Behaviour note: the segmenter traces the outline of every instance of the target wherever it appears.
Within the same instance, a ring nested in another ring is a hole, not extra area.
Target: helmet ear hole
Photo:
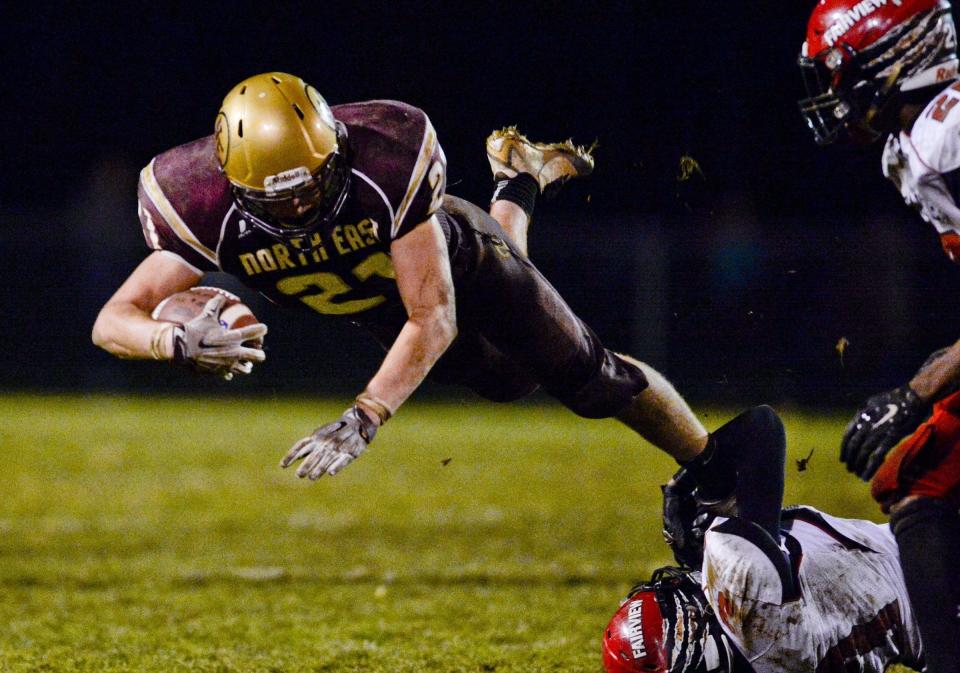
[[[303,112],[299,106],[295,103],[292,106],[294,110],[299,118],[299,119],[303,120],[305,116]]]
[[[243,121],[241,118],[238,123],[238,136],[243,139]]]

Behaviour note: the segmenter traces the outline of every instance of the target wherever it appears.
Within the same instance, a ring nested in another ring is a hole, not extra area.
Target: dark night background
[[[98,309],[146,252],[136,215],[135,185],[139,171],[156,153],[209,133],[222,96],[240,79],[267,70],[292,71],[315,85],[331,104],[370,98],[397,98],[421,107],[430,115],[449,160],[449,191],[484,204],[492,191],[482,141],[492,129],[514,122],[533,139],[599,140],[596,174],[538,208],[530,240],[531,257],[608,344],[655,364],[696,400],[853,405],[865,392],[902,383],[929,351],[957,340],[960,276],[941,251],[933,229],[908,210],[879,172],[880,147],[817,149],[797,114],[796,101],[803,93],[796,60],[812,2],[638,1],[596,3],[355,3],[175,5],[128,3],[119,6],[39,3],[8,11],[2,50],[6,77],[0,102],[4,156],[0,194],[0,307],[5,339],[0,389],[290,392],[357,392],[381,358],[371,339],[347,327],[273,309],[248,292],[240,292],[270,328],[270,358],[250,379],[229,384],[201,381],[154,363],[121,363],[90,345],[89,332]],[[701,170],[684,182],[678,179],[682,156],[695,158]],[[842,360],[836,346],[841,337],[850,341]],[[234,289],[229,278],[212,279]]]

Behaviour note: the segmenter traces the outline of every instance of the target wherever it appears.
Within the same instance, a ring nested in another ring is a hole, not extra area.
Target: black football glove
[[[699,496],[696,482],[686,469],[680,469],[662,489],[663,495],[663,536],[670,547],[678,564],[689,569],[698,570],[702,567],[704,539],[706,532],[716,516],[737,516],[737,507],[735,493],[721,500],[705,500]]]
[[[678,564],[686,568],[699,569],[702,564],[703,548],[702,534],[698,536],[693,527],[693,523],[697,516],[697,504],[693,495],[696,485],[693,479],[686,470],[680,469],[666,485],[662,486],[663,498],[663,537],[670,547]]]
[[[848,470],[856,474],[865,481],[870,480],[879,468],[888,452],[922,423],[930,413],[930,405],[919,398],[907,384],[893,390],[873,396],[867,400],[847,427],[841,443],[841,461],[845,463]]]
[[[318,479],[324,474],[334,475],[361,455],[376,434],[378,426],[355,404],[343,414],[339,420],[316,429],[311,435],[298,441],[285,456],[280,464],[284,469],[297,461],[304,459],[296,473],[299,478],[307,477],[312,480]]]

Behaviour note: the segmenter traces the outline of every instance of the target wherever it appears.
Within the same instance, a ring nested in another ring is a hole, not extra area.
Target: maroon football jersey
[[[223,270],[280,304],[306,306],[321,314],[350,316],[399,299],[389,249],[390,243],[430,217],[439,208],[446,186],[446,161],[432,125],[423,111],[403,103],[383,100],[333,106],[334,116],[346,125],[351,174],[347,200],[336,219],[310,236],[311,241],[279,240],[252,224],[235,206],[228,182],[219,169],[212,135],[157,155],[141,173],[138,192],[140,222],[149,247],[175,254],[199,272]]]

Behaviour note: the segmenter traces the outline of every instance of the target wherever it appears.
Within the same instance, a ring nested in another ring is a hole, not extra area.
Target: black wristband
[[[538,182],[534,177],[526,173],[520,173],[514,177],[498,180],[490,203],[500,200],[508,201],[518,205],[530,218],[533,213],[537,197],[540,191]]]

